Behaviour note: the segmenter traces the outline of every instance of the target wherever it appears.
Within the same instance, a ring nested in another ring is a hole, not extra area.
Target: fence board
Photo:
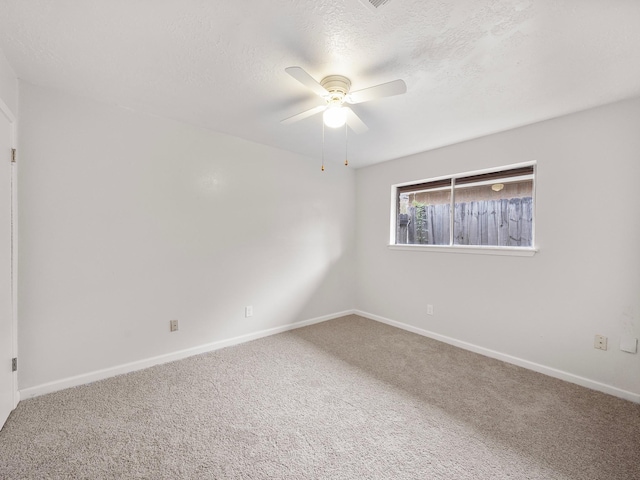
[[[533,209],[531,197],[518,198],[478,201],[456,204],[454,212],[454,244],[459,245],[532,246],[532,219]],[[450,204],[439,204],[437,205],[413,205],[409,207],[407,231],[406,236],[399,238],[399,243],[403,243],[400,239],[407,238],[406,242],[412,244],[448,245],[450,234]],[[399,231],[404,227],[400,224]]]

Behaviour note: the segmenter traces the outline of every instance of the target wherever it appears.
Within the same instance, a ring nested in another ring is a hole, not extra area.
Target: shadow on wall
[[[243,268],[253,267],[247,272],[236,291],[228,284],[229,295],[236,295],[235,301],[225,303],[235,305],[253,306],[253,317],[244,322],[210,322],[207,338],[225,338],[313,319],[340,311],[352,308],[354,274],[349,243],[339,224],[330,225],[311,217],[303,221],[299,218],[300,224],[288,230],[296,232],[296,238],[281,239],[283,248],[267,252],[252,245],[234,247],[232,258],[243,258]],[[241,312],[219,311],[216,301],[211,301],[209,310],[196,313],[204,318],[236,318]]]

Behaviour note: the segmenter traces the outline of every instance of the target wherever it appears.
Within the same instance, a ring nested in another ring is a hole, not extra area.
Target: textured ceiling
[[[365,7],[357,0],[253,0],[231,1],[180,0],[0,0],[0,47],[21,80],[164,116],[320,159],[322,135],[321,114],[285,127],[279,121],[323,102],[284,71],[285,67],[299,65],[318,80],[332,73],[349,77],[355,90],[401,78],[407,83],[407,94],[352,106],[371,129],[361,135],[349,135],[349,163],[358,167],[422,151],[640,94],[640,0],[392,0],[375,11]],[[343,161],[344,131],[327,131],[326,161]]]

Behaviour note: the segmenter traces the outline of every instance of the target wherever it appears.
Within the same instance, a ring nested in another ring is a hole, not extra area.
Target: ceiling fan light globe
[[[345,125],[346,122],[347,110],[340,106],[329,106],[325,111],[323,115],[323,119],[324,123],[327,127],[334,128],[338,128]]]

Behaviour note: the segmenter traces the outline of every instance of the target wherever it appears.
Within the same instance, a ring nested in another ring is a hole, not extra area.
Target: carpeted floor
[[[0,479],[427,479],[581,479],[640,479],[640,406],[356,316],[349,316],[195,357],[21,402],[0,433]]]

